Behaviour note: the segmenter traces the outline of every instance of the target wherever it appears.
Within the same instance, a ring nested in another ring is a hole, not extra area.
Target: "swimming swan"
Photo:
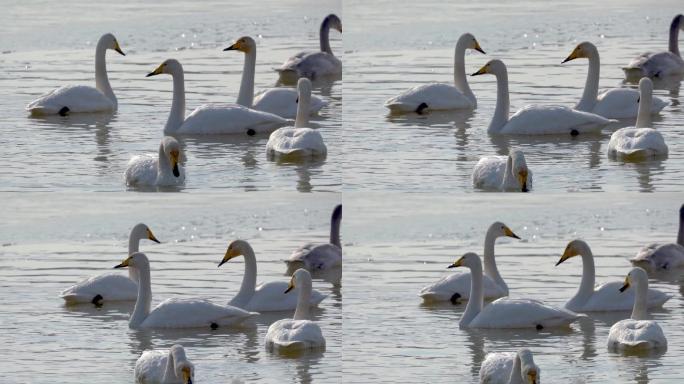
[[[664,335],[663,331],[656,321],[651,320],[647,320],[647,304],[648,276],[643,269],[636,267],[630,271],[625,280],[624,284],[618,291],[623,292],[632,285],[635,285],[636,297],[630,319],[622,320],[614,324],[610,329],[607,344],[609,350],[626,351],[658,349],[667,349],[667,340]]]
[[[301,266],[310,271],[318,271],[327,270],[342,266],[342,254],[340,238],[340,228],[342,216],[342,204],[335,207],[331,216],[330,238],[329,243],[323,244],[316,244],[310,243],[306,244],[294,251],[286,262],[290,266]]]
[[[128,277],[115,273],[106,273],[95,276],[82,281],[62,291],[61,296],[67,304],[92,303],[96,305],[100,305],[106,301],[131,301],[137,299],[138,285],[138,275],[134,269],[129,269],[129,275]],[[140,240],[145,239],[160,243],[149,228],[145,224],[139,223],[132,228],[129,237],[128,254],[138,252]]]
[[[510,293],[507,285],[499,273],[496,263],[494,254],[495,242],[497,238],[505,237],[521,239],[504,224],[500,222],[494,222],[487,230],[484,243],[484,298],[490,300],[506,296]],[[470,299],[471,275],[469,272],[447,275],[436,282],[422,288],[419,294],[426,303],[450,301],[454,305],[458,304],[460,300],[466,300]]]
[[[111,49],[125,56],[113,34],[108,33],[101,36],[96,46],[95,61],[95,87],[85,86],[65,86],[58,88],[43,95],[26,106],[26,110],[33,116],[58,114],[64,116],[70,113],[112,112],[117,110],[118,103],[108,80],[105,58],[107,49]]]
[[[574,135],[589,133],[597,133],[612,121],[597,115],[572,109],[562,106],[551,106],[529,105],[522,108],[509,118],[509,102],[508,79],[506,66],[502,61],[495,59],[490,61],[479,70],[471,75],[475,76],[485,74],[495,74],[497,81],[497,102],[493,118],[488,128],[488,134],[527,135],[564,134]]]
[[[538,300],[500,298],[485,306],[484,305],[483,277],[482,266],[479,256],[474,253],[467,253],[448,267],[468,267],[471,272],[471,297],[459,322],[461,328],[531,328],[542,329],[548,327],[566,326],[583,316],[568,310],[545,305]]]
[[[489,156],[481,157],[473,170],[472,177],[473,187],[487,190],[528,192],[532,187],[532,172],[528,169],[524,155],[522,150],[511,150],[508,156]]]
[[[535,364],[532,353],[529,349],[522,349],[515,353],[510,352],[494,353],[488,353],[482,363],[479,373],[479,384],[540,384],[540,373],[541,369]]]
[[[684,15],[679,14],[673,18],[670,26],[669,37],[669,47],[668,51],[652,52],[646,52],[633,59],[623,70],[628,79],[644,77],[657,77],[680,76],[684,73],[684,61],[681,57],[678,46],[678,37],[680,29],[684,29],[684,22],[683,24]]]
[[[221,326],[228,326],[238,324],[245,320],[259,314],[254,312],[248,312],[241,309],[229,306],[221,306],[202,299],[166,299],[150,311],[152,297],[150,271],[149,262],[145,254],[138,252],[131,255],[114,268],[120,268],[127,267],[135,269],[139,276],[138,294],[134,310],[129,321],[129,328],[134,329],[157,328],[208,328],[215,329]]]
[[[124,178],[127,186],[169,186],[182,185],[185,180],[185,172],[183,168],[180,164],[181,155],[181,149],[180,145],[176,139],[166,135],[162,140],[159,147],[158,156],[148,154],[135,156],[131,158],[124,172]]]
[[[583,268],[581,283],[575,296],[566,302],[565,308],[577,312],[604,311],[624,311],[629,310],[633,307],[635,299],[635,289],[629,289],[623,292],[618,290],[623,284],[619,281],[610,282],[595,287],[595,275],[594,258],[590,248],[586,242],[578,239],[570,242],[567,246],[561,258],[556,264],[556,266],[575,256],[581,256]],[[661,307],[671,296],[654,289],[648,289],[647,306],[650,308]]]
[[[476,98],[468,84],[465,69],[465,55],[466,49],[472,49],[485,54],[478,42],[472,34],[466,32],[458,40],[455,48],[454,61],[454,85],[438,83],[432,83],[416,86],[386,101],[384,106],[394,113],[405,113],[412,112],[421,113],[432,110],[474,109],[477,105]]]
[[[589,62],[589,69],[582,97],[578,104],[575,107],[576,110],[593,113],[604,117],[613,119],[632,118],[636,117],[639,109],[639,91],[628,88],[611,88],[598,95],[599,82],[600,76],[600,60],[598,51],[595,45],[589,42],[581,42],[562,63],[565,63],[578,58],[587,58]],[[653,97],[651,103],[650,113],[657,114],[670,103],[658,97]]]
[[[680,207],[679,214],[679,229],[676,243],[658,244],[654,243],[646,246],[641,249],[634,258],[630,260],[635,266],[643,266],[652,269],[657,269],[664,270],[684,267],[684,204]]]
[[[194,365],[187,359],[184,348],[180,345],[176,344],[171,347],[168,351],[156,350],[152,350],[144,351],[135,363],[134,373],[135,379],[137,384],[192,384],[194,379]]]

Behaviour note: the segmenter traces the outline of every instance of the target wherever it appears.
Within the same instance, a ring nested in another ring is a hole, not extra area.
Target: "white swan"
[[[582,97],[579,102],[575,107],[576,110],[584,111],[592,113],[608,118],[616,119],[636,117],[639,109],[639,92],[633,89],[627,88],[611,88],[598,95],[600,72],[600,60],[598,51],[595,45],[589,42],[582,42],[576,46],[572,53],[561,63],[565,63],[578,58],[587,58],[589,62],[589,69]],[[657,97],[652,98],[650,112],[654,114],[659,113],[669,102]]]
[[[508,156],[491,156],[481,157],[473,169],[472,178],[474,187],[488,190],[507,191],[515,191],[528,192],[532,187],[532,172],[528,168],[522,150],[511,150]]]
[[[312,282],[310,273],[304,269],[298,269],[293,275],[287,288],[283,293],[286,294],[294,288],[299,288],[299,292],[297,296],[297,305],[293,319],[282,319],[275,322],[269,326],[265,339],[265,345],[267,350],[277,352],[291,352],[325,348],[326,342],[319,326],[309,319],[309,305],[312,286]]]
[[[280,128],[272,132],[267,143],[267,156],[272,159],[283,160],[296,160],[313,159],[325,157],[327,153],[327,149],[322,136],[318,130],[305,127],[309,124],[309,107],[311,95],[311,83],[309,79],[301,77],[298,81],[298,109],[294,127],[286,127]]]
[[[129,268],[129,277],[114,273],[106,273],[95,276],[82,281],[62,291],[60,296],[69,304],[92,303],[96,305],[100,305],[106,301],[128,301],[137,299],[138,285],[138,276],[135,270]],[[145,239],[160,243],[149,228],[145,224],[139,223],[132,228],[129,237],[128,254],[138,252],[140,240]]]
[[[618,290],[622,292],[633,284],[636,292],[636,298],[630,318],[622,320],[614,324],[610,330],[607,343],[609,350],[625,351],[659,349],[663,349],[667,348],[667,341],[660,326],[654,320],[647,320],[647,303],[648,277],[645,271],[640,268],[636,267],[630,271],[625,280],[624,285]]]
[[[180,345],[176,344],[171,347],[168,351],[158,350],[152,350],[144,351],[135,363],[134,373],[135,379],[137,384],[192,384],[194,379],[194,365],[187,359],[184,348]]]
[[[204,105],[197,108],[185,119],[185,104],[184,73],[182,65],[176,59],[168,59],[146,77],[162,74],[171,74],[173,81],[173,99],[169,117],[164,128],[164,135],[174,135],[178,134],[187,135],[222,134],[243,134],[252,135],[262,133],[269,133],[279,127],[287,124],[287,120],[272,114],[255,110],[236,104],[214,105]]]
[[[563,254],[556,266],[575,256],[581,256],[583,268],[580,286],[575,296],[566,302],[565,308],[577,312],[604,311],[626,311],[633,307],[635,299],[635,290],[631,289],[621,293],[618,289],[622,286],[622,282],[616,281],[603,284],[595,287],[595,275],[594,258],[591,250],[586,242],[577,239],[572,241],[567,245]],[[650,308],[661,307],[671,296],[654,289],[648,289],[647,306]]]
[[[329,41],[329,31],[332,27],[342,33],[342,23],[338,16],[330,13],[323,21],[320,28],[320,52],[301,52],[289,58],[280,68],[276,69],[279,73],[281,78],[293,82],[295,78],[306,77],[312,79],[341,77],[342,73],[342,63],[332,52]]]
[[[652,125],[650,112],[653,84],[649,78],[642,78],[639,83],[640,100],[638,104],[639,110],[635,127],[628,127],[619,129],[612,134],[608,144],[607,155],[610,158],[615,158],[630,161],[637,161],[652,158],[657,158],[667,156],[668,152],[668,148],[661,133],[652,128],[647,128]]]
[[[651,244],[644,247],[640,250],[634,258],[630,260],[634,265],[641,266],[645,266],[651,269],[671,269],[684,267],[684,204],[680,207],[679,214],[679,229],[676,243],[658,244]]]
[[[438,83],[432,83],[416,86],[386,101],[384,106],[390,109],[392,113],[405,113],[412,112],[421,113],[432,110],[474,109],[477,105],[476,98],[468,84],[465,69],[465,55],[466,49],[472,49],[485,54],[478,42],[472,34],[466,32],[458,40],[455,48],[454,61],[454,85]]]
[[[342,204],[335,207],[331,216],[330,238],[329,243],[323,244],[318,244],[308,243],[293,252],[290,257],[286,262],[289,266],[300,266],[310,271],[320,271],[334,268],[342,266],[342,254],[340,238],[340,228],[342,216]]]
[[[256,43],[250,36],[245,36],[240,38],[233,44],[229,47],[224,49],[224,51],[236,50],[245,53],[245,59],[241,84],[237,103],[249,108],[274,114],[284,118],[295,118],[298,108],[298,95],[297,90],[289,88],[273,88],[264,90],[254,96],[254,81],[256,58]],[[314,115],[323,107],[328,103],[320,98],[312,95],[307,110],[308,114]]]
[[[53,115],[58,114],[64,116],[70,113],[112,112],[117,110],[118,104],[117,99],[113,92],[108,79],[105,58],[107,49],[111,49],[125,56],[113,34],[108,33],[101,36],[96,46],[95,63],[95,76],[96,84],[95,88],[88,86],[63,86],[45,94],[28,104],[25,109],[33,115]]]
[[[185,180],[185,172],[183,168],[180,164],[181,155],[181,146],[175,138],[166,135],[162,140],[159,147],[158,156],[149,154],[141,155],[137,155],[131,158],[124,172],[124,178],[127,186],[167,186],[182,185]]]
[[[499,273],[496,263],[494,254],[495,242],[498,237],[511,237],[516,239],[520,239],[516,234],[511,231],[509,227],[500,222],[494,222],[487,230],[484,243],[484,298],[491,300],[509,295],[509,290],[507,285]],[[422,288],[419,294],[425,302],[438,302],[451,301],[455,306],[461,300],[467,300],[470,298],[471,278],[471,274],[467,272],[447,275],[436,282]]]
[[[669,34],[669,50],[657,52],[646,52],[635,58],[623,69],[627,78],[654,77],[662,77],[675,76],[684,74],[684,61],[681,57],[678,46],[678,40],[679,30],[684,28],[684,22],[683,24],[684,15],[678,14],[671,22]]]
[[[467,253],[449,267],[466,267],[470,269],[472,278],[471,282],[470,299],[459,322],[461,328],[531,328],[542,329],[548,327],[566,326],[583,316],[566,309],[548,306],[537,300],[500,298],[485,306],[484,305],[483,277],[482,264],[478,255],[474,253]]]
[[[230,305],[250,311],[264,312],[269,311],[283,311],[294,310],[297,305],[297,299],[296,295],[290,295],[283,296],[283,291],[288,288],[288,283],[282,281],[262,283],[256,286],[257,270],[257,266],[256,257],[253,249],[248,242],[241,240],[235,240],[229,245],[225,255],[222,260],[218,265],[219,267],[230,260],[241,255],[244,256],[245,264],[245,269],[241,286],[237,295],[227,303]],[[310,296],[309,302],[311,306],[316,306],[327,296],[313,289]],[[299,291],[299,288],[295,288],[295,294]]]
[[[490,353],[486,355],[485,359],[482,363],[479,373],[479,384],[540,384],[540,373],[541,369],[535,364],[532,353],[529,349],[522,349],[515,353],[510,352],[496,353]]]
[[[135,269],[139,277],[137,300],[132,314],[129,321],[129,327],[133,329],[154,328],[199,328],[203,327],[215,329],[221,326],[228,326],[237,324],[259,313],[249,312],[230,306],[221,306],[202,299],[168,299],[157,305],[154,309],[150,309],[152,296],[150,270],[149,262],[145,254],[138,252],[131,255],[114,268],[120,268],[127,267]]]
[[[529,105],[522,108],[509,118],[509,98],[507,69],[502,61],[495,59],[490,61],[479,70],[471,75],[475,76],[485,74],[495,74],[497,81],[497,102],[493,118],[488,128],[488,133],[493,134],[524,135],[565,134],[575,135],[587,133],[598,133],[605,126],[613,121],[597,115],[560,106],[549,106]]]

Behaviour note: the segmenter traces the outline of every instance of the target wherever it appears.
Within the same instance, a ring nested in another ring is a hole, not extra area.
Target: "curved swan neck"
[[[169,117],[165,126],[164,131],[165,134],[171,134],[177,131],[182,125],[185,119],[185,107],[184,74],[182,69],[176,70],[171,73],[173,81],[173,99]]]
[[[129,236],[128,255],[130,255],[134,253],[139,252],[139,248],[140,238],[132,231]],[[139,276],[138,271],[134,268],[128,268],[129,278],[137,284],[139,283]]]
[[[104,39],[100,39],[96,47],[95,62],[95,72],[96,88],[104,94],[109,99],[114,103],[115,109],[118,105],[118,102],[109,82],[106,65],[106,56],[107,44]]]
[[[337,247],[341,248],[340,236],[340,232],[341,220],[339,217],[333,217],[331,220],[330,239],[330,243],[337,246]]]
[[[311,97],[310,92],[299,92],[298,99],[297,112],[294,127],[299,128],[307,127],[309,120],[309,113],[310,99]]]
[[[173,382],[177,380],[177,378],[175,370],[175,361],[173,353],[173,349],[169,349],[165,371],[164,375],[163,376],[163,382]]]
[[[513,173],[513,161],[512,156],[508,155],[506,162],[506,166],[504,172],[504,176],[502,180],[502,186],[501,186],[503,190],[508,190],[514,188],[517,181]],[[487,272],[487,255],[485,251],[485,262],[484,260],[485,268],[485,274],[489,275]],[[488,248],[485,242],[485,250]],[[493,251],[493,243],[492,245],[492,253]]]
[[[330,45],[329,41],[330,19],[326,18],[321,25],[320,30],[319,36],[320,42],[320,50],[329,54],[333,55]]]
[[[676,17],[672,22],[670,27],[669,40],[669,51],[676,55],[681,57],[680,52],[678,46],[678,38],[681,20],[682,20],[682,17]]]
[[[256,286],[257,268],[256,256],[251,246],[247,245],[243,250],[243,254],[245,266],[242,283],[239,292],[229,304],[241,307],[247,304],[254,295]]]
[[[129,327],[136,328],[141,325],[150,313],[152,292],[151,291],[151,281],[149,265],[147,265],[137,271],[139,275],[138,290],[138,295],[133,313],[129,321]]]
[[[299,291],[298,296],[297,304],[293,319],[296,320],[310,320],[310,299],[312,291],[312,283],[310,279],[300,279],[305,281],[297,281]]]
[[[581,282],[577,293],[565,304],[570,308],[576,308],[585,304],[594,293],[595,279],[595,267],[593,253],[589,250],[588,250],[581,254],[583,268]]]
[[[459,322],[460,327],[467,327],[471,322],[482,310],[484,301],[483,280],[483,272],[481,263],[478,263],[470,267],[471,277],[471,285],[470,296],[465,310]]]
[[[505,282],[499,273],[495,259],[495,242],[498,236],[496,234],[493,227],[490,227],[486,234],[484,246],[484,273],[496,283],[500,287],[504,288],[507,294],[508,292],[508,288]]]
[[[634,279],[635,298],[631,319],[636,320],[647,320],[647,302],[648,284],[647,277],[644,279]]]
[[[509,379],[509,384],[523,384],[522,377],[522,370],[521,366],[522,366],[521,360],[519,354],[516,354],[514,358],[513,369],[512,367],[511,373]]]
[[[256,44],[253,48],[249,50],[249,52],[245,53],[245,59],[243,67],[243,72],[237,102],[237,104],[250,108],[252,107],[254,95],[254,83],[256,59]]]
[[[651,113],[652,95],[651,91],[646,90],[644,91],[640,91],[640,96],[638,108],[637,120],[635,126],[637,128],[646,128],[652,126]]]
[[[466,38],[461,38],[456,44],[454,56],[454,83],[456,88],[460,91],[472,102],[474,107],[477,104],[476,99],[468,83],[465,70],[465,54],[468,42]]]
[[[677,242],[678,244],[684,246],[684,207],[683,205],[680,209],[679,232],[678,230]]]
[[[497,85],[497,100],[494,115],[488,129],[488,133],[497,133],[505,126],[509,119],[509,112],[510,108],[509,95],[507,70],[504,69],[496,73]]]
[[[158,177],[162,177],[166,175],[170,175],[172,172],[172,168],[168,158],[164,150],[164,145],[162,142],[159,147],[158,160],[158,166],[157,170],[158,174]]]
[[[600,73],[600,57],[595,47],[588,52],[589,69],[588,72],[582,97],[576,107],[577,110],[589,112],[593,110],[597,102]]]

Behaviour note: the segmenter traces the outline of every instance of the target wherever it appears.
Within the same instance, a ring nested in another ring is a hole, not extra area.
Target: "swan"
[[[637,117],[639,106],[639,92],[633,89],[627,88],[612,88],[598,95],[600,64],[600,60],[598,51],[595,45],[589,42],[581,42],[562,63],[565,63],[578,58],[587,58],[589,62],[589,69],[582,97],[578,104],[575,107],[576,110],[593,113],[608,118],[617,119]],[[653,97],[651,103],[650,113],[657,114],[670,103],[658,97]]]
[[[631,261],[635,265],[650,267],[652,269],[668,269],[684,267],[684,204],[680,207],[679,214],[679,229],[676,243],[661,244],[651,244],[643,247]]]
[[[342,266],[342,252],[340,238],[340,228],[342,216],[342,205],[340,204],[334,208],[331,218],[330,238],[329,243],[323,244],[316,244],[310,243],[306,244],[294,251],[286,262],[290,266],[300,266],[310,271],[318,271],[327,270]]]
[[[239,134],[244,133],[250,136],[261,133],[269,133],[279,127],[287,124],[287,120],[272,114],[254,110],[238,104],[212,105],[204,105],[197,108],[186,118],[185,109],[184,72],[182,66],[176,59],[167,59],[146,77],[162,74],[171,74],[173,81],[173,99],[169,117],[164,128],[164,135],[177,135]]]
[[[100,37],[96,47],[95,60],[95,87],[76,85],[60,87],[43,95],[26,106],[27,111],[34,116],[58,114],[64,116],[70,113],[112,112],[117,110],[118,104],[117,99],[111,87],[108,79],[105,58],[107,49],[111,49],[125,56],[113,34],[107,33]]]
[[[528,192],[532,186],[532,172],[528,168],[522,150],[511,150],[508,156],[488,156],[480,158],[473,170],[472,177],[474,187],[483,189],[503,191],[515,191]]]
[[[245,270],[241,287],[238,293],[233,299],[228,302],[228,305],[251,311],[263,312],[270,311],[285,311],[294,310],[297,305],[297,299],[295,295],[286,295],[284,298],[282,292],[289,287],[287,283],[283,281],[263,283],[256,285],[257,269],[256,257],[253,249],[247,241],[240,240],[236,240],[229,244],[225,255],[222,260],[218,265],[219,267],[233,258],[240,256],[244,256],[245,262]],[[310,296],[309,301],[310,306],[316,306],[327,296],[313,289]],[[295,293],[299,292],[299,288],[295,288]]]
[[[184,348],[180,345],[176,344],[171,347],[168,351],[164,350],[152,350],[144,351],[135,363],[134,373],[135,379],[137,384],[192,384],[194,379],[194,365],[187,359]]]
[[[342,33],[342,23],[338,16],[330,13],[323,21],[320,28],[320,52],[301,52],[289,58],[281,67],[276,70],[282,79],[291,79],[305,77],[312,79],[341,77],[342,73],[342,63],[332,52],[329,41],[329,31],[332,27]]]
[[[486,355],[485,359],[482,363],[479,373],[479,382],[482,384],[540,384],[540,373],[541,369],[535,364],[532,353],[529,349],[522,349],[515,353],[507,352],[499,353],[490,353]]]
[[[667,156],[668,152],[668,148],[661,133],[652,128],[647,128],[652,125],[650,112],[653,84],[649,78],[642,78],[639,83],[640,100],[638,105],[639,111],[635,127],[630,127],[622,128],[612,133],[610,140],[608,144],[607,155],[610,158],[615,158],[623,160],[636,161],[651,158],[655,158]]]
[[[271,88],[254,95],[254,81],[256,58],[256,43],[250,36],[245,36],[240,38],[233,44],[229,47],[224,49],[224,51],[236,50],[245,53],[245,59],[241,84],[239,93],[237,103],[245,107],[277,115],[284,118],[295,118],[298,108],[298,94],[296,90],[288,88]],[[314,115],[328,103],[320,98],[315,96],[311,96],[311,101],[308,106],[307,111],[308,114]]]
[[[574,110],[563,106],[549,106],[529,105],[522,108],[509,118],[509,99],[507,70],[505,64],[497,58],[490,61],[472,75],[492,74],[496,76],[497,82],[497,102],[493,118],[488,128],[488,133],[493,134],[524,135],[565,134],[575,135],[589,133],[598,133],[605,126],[614,121],[591,113]]]
[[[298,269],[293,275],[288,286],[284,292],[286,294],[295,288],[299,288],[299,292],[297,296],[297,305],[293,319],[282,319],[275,322],[269,326],[265,339],[266,350],[278,352],[290,352],[325,348],[325,341],[320,328],[317,324],[310,320],[309,309],[309,305],[312,287],[312,282],[310,273],[304,269]]]
[[[652,52],[646,52],[635,58],[623,69],[627,78],[654,77],[662,77],[675,76],[684,74],[684,61],[681,57],[678,46],[678,40],[679,30],[684,28],[684,23],[682,23],[684,15],[680,14],[673,18],[670,26],[669,37],[669,47],[668,51]]]
[[[511,237],[516,239],[520,239],[516,234],[511,231],[509,227],[500,222],[494,222],[487,230],[484,243],[484,267],[485,271],[484,280],[484,298],[489,299],[493,299],[508,296],[509,290],[507,285],[499,273],[495,260],[494,251],[496,239],[500,237]],[[471,278],[471,273],[464,273],[447,275],[436,282],[422,288],[419,294],[425,302],[438,302],[451,301],[455,306],[461,300],[467,300],[470,298]]]
[[[325,157],[327,153],[327,149],[322,136],[318,130],[307,128],[309,120],[309,108],[311,93],[311,83],[309,79],[301,77],[298,81],[298,109],[294,127],[286,127],[280,128],[272,132],[267,143],[267,157],[280,160],[295,160],[312,159]]]
[[[635,292],[631,289],[621,293],[618,289],[622,286],[622,282],[616,281],[603,284],[599,286],[595,287],[595,276],[594,257],[590,248],[586,242],[577,239],[572,241],[567,245],[563,254],[556,266],[573,257],[578,255],[582,257],[583,272],[580,286],[575,296],[566,302],[565,308],[575,312],[608,311],[626,311],[632,308],[635,300]],[[654,289],[648,289],[647,304],[649,308],[661,307],[671,296]]]
[[[129,277],[118,274],[110,273],[101,274],[82,281],[62,291],[61,296],[67,304],[92,303],[96,305],[100,305],[106,301],[131,301],[137,299],[138,285],[138,276],[135,270],[129,268]],[[132,228],[129,237],[128,254],[138,252],[140,240],[145,239],[160,243],[149,228],[145,224],[139,223]]]
[[[135,269],[139,277],[137,300],[132,314],[129,321],[129,328],[134,329],[165,328],[199,328],[204,327],[215,329],[221,326],[228,326],[238,324],[245,320],[259,314],[255,312],[249,312],[230,306],[221,306],[202,299],[178,299],[174,298],[165,300],[150,311],[152,295],[151,288],[150,267],[148,259],[144,253],[136,252],[131,255],[113,268],[121,268],[126,267]]]
[[[394,113],[404,113],[415,112],[420,114],[427,110],[475,109],[477,105],[476,98],[468,84],[465,69],[465,55],[466,49],[472,49],[485,54],[478,42],[472,34],[466,32],[458,40],[455,48],[454,63],[454,85],[438,83],[432,83],[416,86],[386,101],[384,106]]]
[[[484,299],[482,264],[478,255],[471,252],[465,254],[448,268],[467,267],[471,272],[471,297],[459,322],[460,328],[535,328],[539,330],[548,327],[566,326],[583,316],[568,310],[545,305],[538,300],[500,298],[484,307]]]
[[[180,159],[182,154],[180,145],[176,139],[169,136],[165,136],[160,143],[158,156],[148,154],[135,156],[131,158],[124,172],[124,178],[127,186],[167,186],[182,185],[185,180],[185,172],[183,168],[180,164]]]
[[[609,350],[625,351],[636,350],[661,349],[667,348],[667,340],[664,335],[661,327],[654,320],[646,320],[647,316],[647,305],[648,277],[646,272],[639,267],[635,267],[630,271],[625,280],[624,284],[618,291],[623,292],[633,284],[636,292],[636,296],[631,316],[629,319],[622,320],[614,324],[610,329],[607,345]]]

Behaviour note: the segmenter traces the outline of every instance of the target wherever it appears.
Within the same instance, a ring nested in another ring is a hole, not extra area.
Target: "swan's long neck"
[[[159,147],[158,160],[158,177],[161,177],[169,175],[172,173],[172,169],[171,164],[169,160],[164,151],[164,146],[162,142]]]
[[[471,322],[481,311],[483,307],[484,298],[483,283],[483,272],[481,263],[478,263],[471,267],[471,287],[470,296],[465,310],[459,322],[460,327],[467,327]]]
[[[341,220],[339,219],[334,218],[331,220],[330,239],[330,243],[337,246],[337,247],[341,248],[340,235],[340,228]]]
[[[678,38],[681,20],[682,20],[682,17],[678,17],[671,23],[669,37],[669,51],[676,55],[681,57],[680,52],[678,46]]]
[[[297,304],[293,320],[310,320],[310,299],[312,291],[312,283],[310,279],[306,281],[297,281],[299,290]]]
[[[246,53],[245,54],[245,58],[240,88],[237,101],[237,104],[250,108],[252,107],[254,95],[254,83],[256,59],[256,46],[255,46]]]
[[[95,70],[96,88],[103,93],[106,97],[112,101],[115,107],[118,107],[118,102],[109,82],[106,67],[106,53],[107,47],[105,41],[101,40],[97,43],[95,58]]]
[[[309,91],[309,94],[303,93],[305,94],[299,94],[298,98],[298,102],[297,111],[295,122],[295,128],[300,128],[307,127],[309,122],[309,112],[310,100],[311,96]]]
[[[582,97],[578,104],[576,105],[575,109],[588,112],[592,111],[597,102],[600,72],[600,58],[597,50],[594,52],[590,52],[588,56],[589,65],[589,69]]]
[[[326,18],[322,24],[321,24],[319,36],[320,40],[320,50],[329,54],[333,55],[330,45],[329,40],[330,20]]]
[[[502,180],[502,186],[501,186],[503,190],[509,190],[514,188],[517,183],[517,180],[513,174],[513,158],[509,155],[506,162],[506,166],[504,172],[504,176]],[[487,270],[487,265],[486,252],[485,254],[485,274],[488,275]],[[485,248],[486,250],[486,243]],[[492,247],[493,250],[493,244]]]
[[[140,239],[137,235],[135,237],[132,231],[129,237],[128,256],[139,251],[139,247]],[[139,281],[139,275],[137,269],[133,268],[128,268],[129,278],[137,284]]]
[[[129,327],[134,328],[138,328],[144,321],[150,313],[152,293],[151,290],[151,281],[149,265],[142,267],[138,272],[139,276],[138,289],[138,295],[133,313],[129,321]]]
[[[182,70],[172,72],[173,86],[173,99],[169,117],[165,126],[164,131],[165,134],[171,134],[177,131],[182,125],[185,119],[185,109],[186,107],[185,102],[184,79],[184,74]]]
[[[462,93],[476,106],[477,101],[468,83],[465,70],[465,53],[467,48],[466,43],[468,42],[459,40],[456,46],[454,56],[454,83],[456,88]]]
[[[497,84],[497,100],[494,115],[488,129],[488,133],[497,133],[505,126],[509,119],[509,113],[510,107],[507,70],[506,72],[505,70],[496,74]]]
[[[484,249],[484,273],[496,283],[496,285],[502,288],[506,291],[506,294],[508,294],[508,289],[507,285],[499,273],[496,263],[495,258],[495,243],[497,236],[492,228],[490,228],[487,233],[485,238]]]
[[[583,268],[581,282],[577,293],[565,304],[569,308],[575,308],[584,305],[594,293],[595,279],[595,267],[593,254],[588,250],[581,255]]]
[[[684,214],[680,213],[679,232],[678,230],[677,243],[680,245],[684,246]]]
[[[249,303],[255,292],[257,273],[257,264],[255,255],[253,249],[251,247],[243,252],[245,266],[242,283],[238,294],[228,303],[235,306],[242,307]]]
[[[634,285],[635,295],[635,300],[632,313],[631,315],[631,319],[636,320],[647,320],[647,303],[648,285],[648,281],[640,281],[635,279]]]
[[[171,348],[168,353],[167,361],[164,375],[163,376],[163,382],[166,383],[176,382],[177,378],[175,370],[175,360]]]
[[[652,95],[652,91],[645,91],[640,93],[640,97],[639,101],[638,110],[637,120],[635,126],[637,128],[646,128],[652,126],[651,113]]]
[[[511,372],[509,379],[509,384],[524,384],[523,380],[522,379],[522,363],[519,355],[517,354],[516,354]]]

